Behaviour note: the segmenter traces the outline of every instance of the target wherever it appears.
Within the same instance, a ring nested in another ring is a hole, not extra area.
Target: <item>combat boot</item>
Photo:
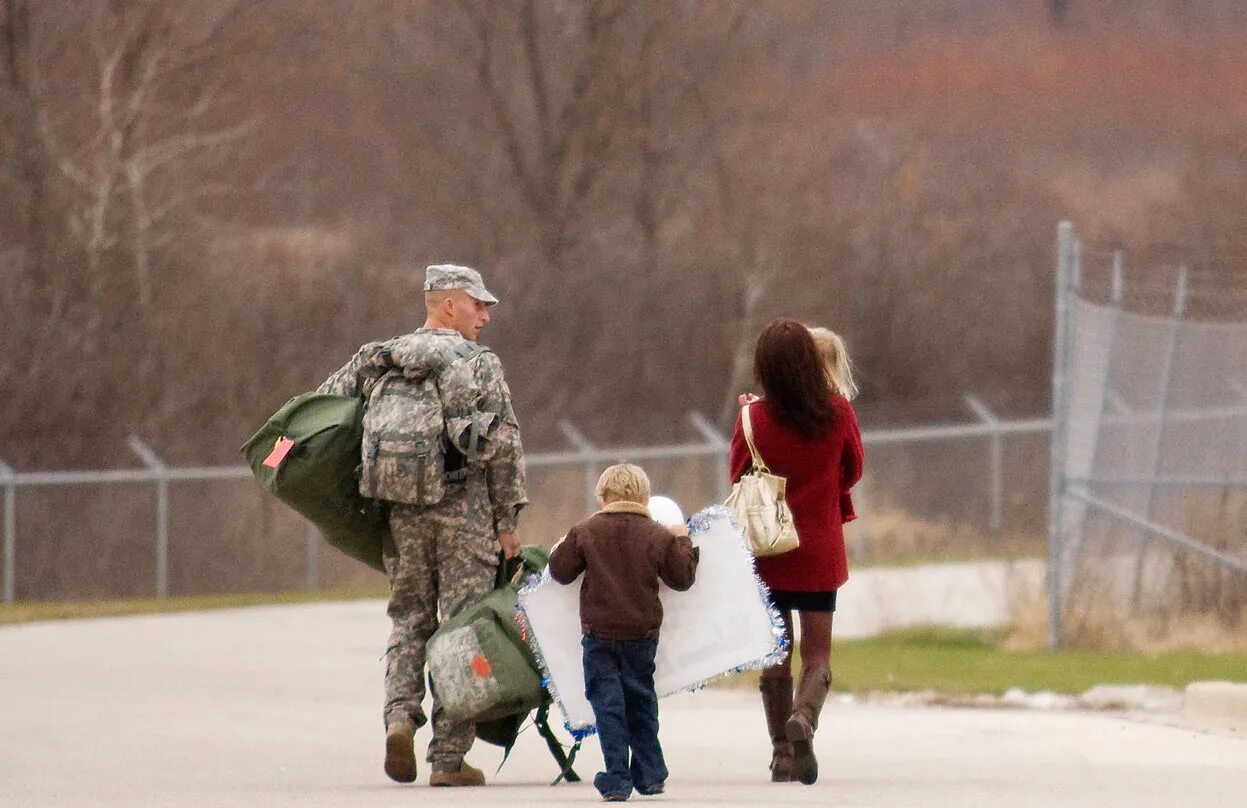
[[[792,742],[786,736],[786,724],[791,715],[793,700],[792,680],[791,676],[777,677],[762,676],[759,683],[767,726],[772,745],[772,756],[770,768],[772,782],[789,782],[793,780],[794,751]]]
[[[788,739],[792,742],[794,755],[792,777],[809,786],[817,780],[818,767],[813,748],[813,740],[821,711],[831,683],[831,672],[825,668],[802,669],[796,693],[792,714],[786,723],[785,731]]]
[[[483,772],[463,761],[457,771],[439,771],[435,769],[430,776],[429,785],[441,787],[480,786],[485,785],[485,778]]]
[[[384,766],[385,773],[395,782],[408,783],[415,781],[417,774],[414,750],[414,726],[405,722],[397,722],[387,727],[386,742],[386,752]]]

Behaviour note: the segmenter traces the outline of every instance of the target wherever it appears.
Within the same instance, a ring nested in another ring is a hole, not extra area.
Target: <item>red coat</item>
[[[847,493],[862,475],[864,455],[856,415],[847,399],[833,393],[834,423],[819,440],[807,441],[788,427],[777,422],[765,398],[749,407],[755,447],[771,471],[787,478],[786,495],[800,540],[800,546],[791,552],[757,559],[757,571],[765,583],[773,589],[802,592],[828,591],[837,589],[849,578],[842,523],[853,516]],[[750,455],[738,416],[731,444],[730,459],[731,481],[736,482],[750,465]]]

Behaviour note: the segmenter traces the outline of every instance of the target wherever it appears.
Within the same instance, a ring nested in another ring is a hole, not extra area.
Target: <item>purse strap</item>
[[[754,442],[749,410],[752,405],[746,405],[742,408],[741,415],[743,432],[752,457],[752,460],[755,470],[770,474],[770,471],[758,451]]]

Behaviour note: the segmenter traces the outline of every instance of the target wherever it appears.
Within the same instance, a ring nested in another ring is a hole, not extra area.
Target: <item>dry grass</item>
[[[1084,602],[1076,612],[1065,616],[1064,646],[1069,649],[1157,654],[1188,651],[1214,654],[1247,653],[1247,633],[1240,627],[1247,624],[1247,607],[1242,610],[1237,627],[1227,622],[1224,615],[1216,613],[1155,614],[1108,606],[1102,603],[1090,605]],[[1032,650],[1046,648],[1049,626],[1048,602],[1046,598],[1033,598],[1015,605],[1012,623],[1000,642],[1000,647],[1007,650]]]
[[[928,520],[898,509],[878,510],[871,509],[866,518],[846,525],[846,537],[853,560],[857,563],[905,564],[941,561],[1027,558],[1043,553],[1045,538],[1033,533],[1006,531],[994,536],[983,527],[970,524]]]
[[[22,602],[0,605],[0,625],[56,620],[84,619],[238,608],[253,606],[284,605],[378,598],[386,597],[385,591],[374,588],[351,587],[310,592],[280,592],[172,597],[161,599],[129,599],[77,602]]]
[[[1103,650],[1133,650],[1156,653],[1178,650],[1209,652],[1247,652],[1247,575],[1191,550],[1162,542],[1112,520],[1092,520],[1078,555],[1063,619],[1064,640],[1069,647]],[[1243,527],[1247,509],[1247,496],[1227,491],[1186,490],[1163,494],[1156,509],[1163,522],[1185,533],[1201,544],[1230,557],[1242,557],[1245,549]],[[1035,642],[1037,637],[1046,635],[1046,606],[1030,604],[1021,607],[1014,632],[1017,643]]]

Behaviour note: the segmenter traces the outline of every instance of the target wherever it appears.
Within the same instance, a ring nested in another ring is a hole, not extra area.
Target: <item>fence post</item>
[[[1069,274],[1067,290],[1082,291],[1083,270],[1082,257],[1082,243],[1076,236],[1073,240],[1071,256],[1072,260],[1069,266]]]
[[[5,485],[3,525],[3,551],[4,565],[3,594],[5,603],[13,603],[15,598],[16,516],[16,475],[13,469],[0,459],[0,477],[4,477]]]
[[[143,462],[147,467],[156,473],[157,498],[156,503],[156,593],[158,598],[168,597],[168,558],[169,546],[168,523],[168,486],[167,467],[156,455],[152,449],[136,436],[130,436],[129,447]]]
[[[1111,301],[1118,309],[1122,305],[1124,297],[1124,263],[1122,251],[1116,250],[1113,255],[1111,286]]]
[[[1242,381],[1231,381],[1230,386],[1231,390],[1243,401],[1247,404],[1247,384]],[[1242,422],[1240,426],[1241,445],[1247,447],[1247,412],[1245,412]],[[1222,505],[1223,509],[1227,507],[1225,498],[1230,497],[1230,488],[1228,486],[1224,490]],[[1226,474],[1227,481],[1232,472],[1227,467]]]
[[[1050,448],[1049,511],[1049,628],[1048,645],[1053,650],[1060,649],[1062,634],[1061,628],[1063,588],[1062,563],[1064,476],[1065,478],[1065,436],[1067,431],[1066,388],[1068,295],[1076,258],[1076,240],[1072,223],[1063,220],[1058,226],[1057,260],[1054,293],[1054,318],[1052,396],[1052,427]]]
[[[716,503],[722,504],[728,496],[730,441],[724,437],[709,421],[703,414],[697,411],[689,411],[688,418],[694,428],[699,432],[709,445],[718,450],[720,454],[718,467],[715,472],[716,490]]]
[[[1160,477],[1164,453],[1164,442],[1172,382],[1173,366],[1186,309],[1187,287],[1187,266],[1180,266],[1176,280],[1172,318],[1164,354],[1161,361],[1161,388],[1157,411],[1158,420],[1155,429],[1156,435],[1152,457],[1152,477]],[[1139,545],[1134,574],[1132,600],[1136,608],[1141,600],[1145,560],[1153,541],[1150,536],[1145,536]],[[1148,522],[1154,522],[1158,486],[1152,485],[1148,492],[1146,518]]]
[[[990,488],[990,504],[989,527],[991,535],[997,536],[1001,528],[1003,503],[1003,480],[1003,450],[1002,435],[999,428],[1000,421],[977,396],[968,394],[962,397],[966,404],[974,413],[991,431],[989,448]]]
[[[564,419],[559,422],[560,430],[568,441],[582,454],[586,456],[584,463],[584,478],[586,493],[587,512],[592,513],[598,510],[596,492],[597,474],[595,464],[592,458],[594,447],[580,431],[568,419]]]

